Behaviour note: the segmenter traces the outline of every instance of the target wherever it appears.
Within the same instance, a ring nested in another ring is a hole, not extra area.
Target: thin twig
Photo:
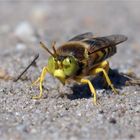
[[[39,54],[36,54],[34,59],[33,60],[24,70],[15,80],[14,78],[14,82],[17,82],[26,71],[33,65],[38,58],[39,56]]]

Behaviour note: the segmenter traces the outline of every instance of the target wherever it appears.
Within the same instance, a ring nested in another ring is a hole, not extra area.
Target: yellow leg
[[[47,67],[44,67],[42,71],[41,75],[33,84],[33,85],[38,83],[38,81],[40,85],[39,86],[40,90],[40,94],[38,96],[34,96],[33,99],[40,99],[41,98],[43,94],[42,91],[43,91],[42,86],[43,82],[47,72]]]
[[[106,72],[108,75],[109,69],[109,62],[107,61],[102,61],[104,62],[100,63],[98,67],[103,68]],[[104,75],[103,74],[104,84],[103,82],[103,87],[108,87],[108,84]]]
[[[107,72],[102,68],[96,68],[92,70],[91,69],[91,74],[97,74],[101,72],[103,73],[106,80],[106,81],[111,88],[113,92],[117,94],[118,92],[114,87],[111,81],[110,82],[110,78],[108,76]]]
[[[108,61],[104,61],[101,63],[100,64],[98,67],[103,68],[108,74],[109,68],[109,62]]]
[[[93,96],[94,96],[93,99],[94,104],[97,105],[97,101],[95,100],[97,100],[96,93],[95,89],[90,81],[91,80],[85,79],[81,79],[81,83],[86,84],[88,84],[89,87],[91,92],[92,92]]]
[[[108,77],[109,65],[108,61],[104,61],[98,65],[99,66],[95,68],[95,67],[91,70],[89,74],[91,75],[95,75],[101,72],[102,72],[105,79],[108,85],[110,86],[114,93],[118,93],[118,92],[114,87],[111,81],[110,80],[109,75]],[[90,81],[91,80],[85,79],[83,79],[82,76],[78,76],[80,77],[76,77],[75,80],[78,82],[80,82],[84,84],[88,84],[89,87],[91,92],[92,92],[93,96],[94,96],[93,99],[94,104],[97,105],[97,100],[96,91],[94,87]]]
[[[39,76],[36,81],[35,81],[30,85],[33,86],[40,82],[40,77],[42,76]]]

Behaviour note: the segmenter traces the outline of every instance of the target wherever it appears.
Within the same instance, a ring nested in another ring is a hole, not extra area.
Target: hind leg
[[[108,85],[110,86],[113,92],[117,94],[118,92],[115,88],[110,79],[105,69],[98,67],[93,69],[90,71],[90,75],[91,74],[95,75],[102,72]]]
[[[98,67],[103,68],[106,72],[108,75],[109,69],[109,62],[107,61],[102,61],[104,62],[100,63]],[[108,87],[108,84],[104,75],[103,76],[103,87],[106,88]]]
[[[102,61],[104,62],[100,63],[98,67],[103,68],[108,74],[109,68],[109,62],[107,61]]]

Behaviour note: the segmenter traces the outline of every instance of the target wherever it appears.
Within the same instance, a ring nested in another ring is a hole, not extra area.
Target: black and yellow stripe
[[[94,59],[94,63],[92,64],[96,64],[99,63],[112,56],[116,53],[116,48],[114,45],[113,47],[109,47],[100,51],[96,52],[95,54],[96,58]]]

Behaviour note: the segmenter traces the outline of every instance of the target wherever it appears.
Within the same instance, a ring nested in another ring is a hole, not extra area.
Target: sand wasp
[[[108,75],[109,68],[109,64],[107,60],[106,59],[110,57],[116,53],[116,45],[123,42],[127,40],[127,37],[123,35],[113,35],[102,37],[94,37],[94,35],[90,32],[82,34],[81,34],[74,37],[67,42],[56,49],[55,45],[55,41],[52,45],[53,52],[51,52],[41,41],[40,43],[41,47],[42,47],[51,55],[48,60],[48,64],[44,67],[41,74],[37,80],[33,83],[33,85],[39,83],[40,93],[38,96],[33,97],[34,99],[38,99],[42,97],[43,93],[43,89],[42,87],[44,79],[47,73],[49,73],[53,76],[57,78],[64,84],[69,80],[72,79],[83,84],[88,84],[90,90],[93,95],[93,101],[96,106],[97,101],[96,92],[96,91],[90,80],[86,79],[85,76],[96,75],[99,73],[103,73],[103,77],[114,93],[117,93],[117,91],[113,85]]]

